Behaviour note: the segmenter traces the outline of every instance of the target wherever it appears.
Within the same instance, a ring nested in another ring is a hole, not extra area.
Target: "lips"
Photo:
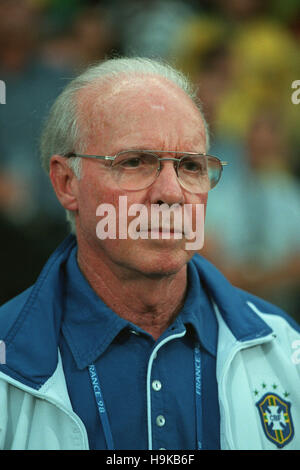
[[[181,226],[180,228],[170,227],[166,225],[166,226],[152,226],[148,228],[148,232],[152,231],[159,232],[164,232],[177,233],[181,233],[183,232]]]
[[[154,239],[173,239],[173,238],[177,239],[181,239],[184,237],[184,233],[181,227],[179,230],[179,228],[164,226],[152,226],[154,227],[149,227],[148,230],[140,230],[141,235],[142,234],[147,234],[147,238]]]

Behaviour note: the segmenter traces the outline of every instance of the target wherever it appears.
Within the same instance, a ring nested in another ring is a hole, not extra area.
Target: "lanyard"
[[[95,365],[92,364],[88,367],[91,381],[97,406],[105,437],[107,448],[109,450],[114,450],[114,445],[110,426],[105,406],[98,376]]]
[[[201,352],[199,343],[197,343],[194,349],[194,361],[195,383],[195,394],[196,416],[196,428],[197,446],[197,450],[202,450],[202,389]],[[112,434],[104,401],[96,368],[94,364],[93,364],[88,367],[91,381],[98,410],[101,423],[103,428],[106,444],[108,450],[114,450],[114,446]]]
[[[198,342],[194,349],[194,356],[195,378],[195,394],[196,416],[196,426],[197,446],[197,450],[202,450],[202,382],[201,359],[201,355],[200,346]]]

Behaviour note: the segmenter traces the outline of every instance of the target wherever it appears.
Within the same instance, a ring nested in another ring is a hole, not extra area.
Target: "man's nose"
[[[174,162],[170,161],[161,161],[161,169],[159,174],[157,178],[151,187],[151,203],[154,204],[161,203],[165,203],[169,205],[175,204],[179,204],[183,203],[184,197],[183,191],[178,179],[174,164]]]

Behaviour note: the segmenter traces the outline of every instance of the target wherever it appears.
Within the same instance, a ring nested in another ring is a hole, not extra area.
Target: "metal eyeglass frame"
[[[100,159],[106,161],[111,161],[110,168],[112,168],[112,164],[115,159],[119,156],[128,152],[139,152],[156,156],[159,164],[155,178],[151,184],[157,179],[160,173],[161,169],[161,161],[172,161],[176,162],[175,168],[176,174],[179,180],[178,167],[183,158],[185,158],[187,156],[196,156],[211,157],[215,159],[220,163],[221,169],[220,176],[218,180],[219,181],[221,177],[223,166],[227,166],[229,162],[221,161],[218,157],[211,155],[202,153],[194,152],[187,152],[168,150],[163,151],[161,150],[153,150],[131,149],[126,149],[128,150],[123,150],[117,153],[113,156],[87,155],[83,154],[79,154],[72,152],[65,154],[64,157],[69,158],[74,157],[87,158]],[[181,154],[182,158],[162,158],[157,155],[158,154],[164,153]]]

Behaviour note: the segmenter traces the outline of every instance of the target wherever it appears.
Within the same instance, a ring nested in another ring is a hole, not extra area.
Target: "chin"
[[[109,259],[112,264],[126,270],[129,277],[138,275],[154,278],[160,278],[177,274],[187,263],[191,259],[195,252],[185,250],[183,240],[130,240],[107,240],[101,243],[101,257],[105,257]]]
[[[166,247],[161,247],[160,250],[140,250],[132,260],[132,268],[148,277],[157,278],[174,275],[181,271],[187,263],[192,257],[194,253],[188,252],[184,250],[180,250],[175,248],[171,249]]]

